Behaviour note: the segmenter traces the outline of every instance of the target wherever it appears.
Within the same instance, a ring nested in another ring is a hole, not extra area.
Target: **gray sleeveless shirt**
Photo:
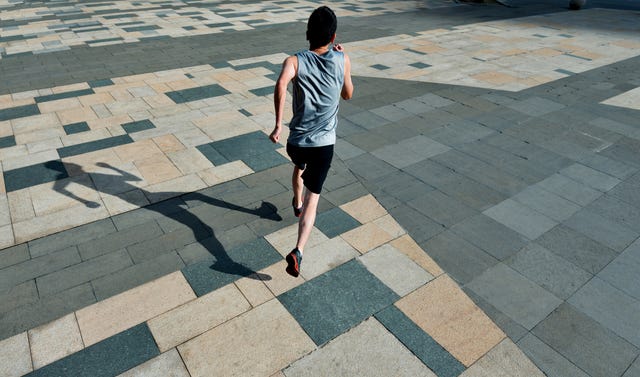
[[[300,147],[317,147],[335,144],[336,138],[337,115],[340,97],[344,79],[344,53],[331,50],[321,56],[309,51],[297,52],[298,64],[297,74],[293,81],[293,117],[290,123],[290,134],[288,138],[288,143]]]

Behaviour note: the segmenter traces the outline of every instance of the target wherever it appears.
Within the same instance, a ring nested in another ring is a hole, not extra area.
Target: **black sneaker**
[[[303,206],[301,206],[298,208],[296,208],[295,203],[295,198],[292,198],[292,206],[294,213],[295,217],[300,217],[301,214],[303,210]]]
[[[302,257],[301,252],[296,248],[290,252],[286,257],[287,264],[286,271],[288,274],[294,277],[298,277],[300,272],[300,268]]]

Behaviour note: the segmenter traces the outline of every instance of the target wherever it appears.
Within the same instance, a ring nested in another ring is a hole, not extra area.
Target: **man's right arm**
[[[351,65],[350,60],[347,54],[345,52],[344,57],[344,81],[341,93],[341,97],[345,100],[348,100],[352,98],[354,88],[351,77]]]
[[[297,56],[291,56],[286,59],[283,64],[282,70],[275,86],[274,95],[275,125],[274,129],[270,135],[271,141],[275,143],[279,141],[279,139],[282,127],[282,120],[284,111],[287,88],[290,81],[295,77],[297,70]]]

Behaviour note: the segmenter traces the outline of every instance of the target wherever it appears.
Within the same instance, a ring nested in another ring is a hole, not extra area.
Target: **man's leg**
[[[308,240],[315,221],[317,207],[320,195],[307,190],[305,191],[304,208],[301,217],[299,221],[298,236],[296,247],[298,250],[302,252]]]
[[[292,177],[292,188],[294,193],[293,204],[295,208],[299,208],[303,206],[303,187],[304,189],[302,175],[304,171],[296,166],[294,166]]]

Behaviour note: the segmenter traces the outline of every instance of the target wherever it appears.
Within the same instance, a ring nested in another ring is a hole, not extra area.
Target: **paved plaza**
[[[0,1],[0,376],[235,376],[640,377],[640,69],[640,6],[630,1],[589,1],[586,9],[568,12],[565,2],[505,0],[500,4],[468,4],[445,0],[397,1],[327,1],[339,18],[338,39],[352,59],[354,99],[341,102],[336,153],[319,205],[319,211],[298,279],[286,275],[284,256],[294,247],[298,223],[291,210],[291,165],[282,144],[272,144],[267,137],[274,125],[273,90],[283,59],[307,47],[304,35],[307,17],[320,2],[299,0],[139,0]]]

